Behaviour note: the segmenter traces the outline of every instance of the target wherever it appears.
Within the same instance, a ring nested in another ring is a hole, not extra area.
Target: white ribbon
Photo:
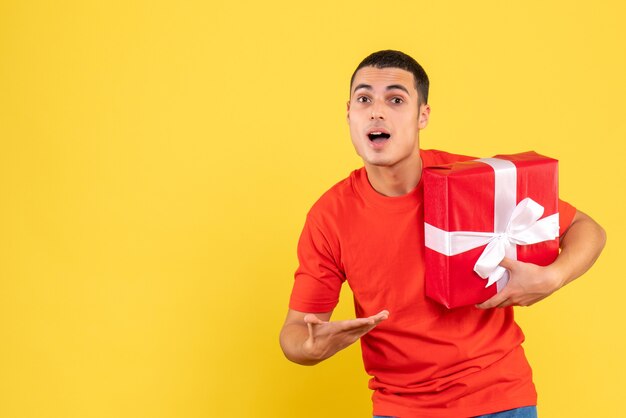
[[[490,165],[495,171],[494,232],[452,231],[445,231],[425,222],[425,246],[447,256],[453,256],[487,244],[474,267],[474,271],[484,279],[488,279],[486,288],[497,282],[498,292],[508,283],[508,271],[499,265],[504,257],[517,259],[516,245],[527,245],[554,239],[558,236],[559,228],[559,222],[558,213],[540,219],[545,209],[541,205],[529,198],[523,199],[519,204],[515,205],[516,199],[517,174],[515,165],[510,161],[492,158],[474,160]]]

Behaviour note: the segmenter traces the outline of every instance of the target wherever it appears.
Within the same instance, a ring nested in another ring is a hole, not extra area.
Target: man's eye
[[[404,102],[402,98],[396,97],[395,97],[391,99],[391,102],[394,104],[400,104]]]
[[[369,98],[364,96],[361,96],[356,99],[358,103],[359,102],[364,103],[369,102]]]

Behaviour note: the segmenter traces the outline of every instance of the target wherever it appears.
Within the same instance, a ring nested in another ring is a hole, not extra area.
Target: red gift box
[[[511,155],[498,155],[494,157],[425,168],[423,172],[425,237],[425,289],[427,296],[450,308],[481,303],[493,296],[507,284],[508,272],[498,265],[504,256],[510,258],[545,266],[553,262],[559,253],[558,230],[558,161],[532,152]]]

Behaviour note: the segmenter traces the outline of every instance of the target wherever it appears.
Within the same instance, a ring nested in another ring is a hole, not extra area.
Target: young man
[[[296,273],[288,314],[281,332],[280,342],[287,359],[305,365],[316,364],[361,339],[364,364],[373,390],[374,415],[402,417],[470,417],[496,413],[498,417],[536,417],[536,394],[528,364],[521,346],[524,336],[513,319],[513,305],[528,306],[546,297],[585,272],[600,254],[605,242],[604,230],[588,216],[564,202],[560,202],[561,252],[554,263],[546,267],[506,259],[500,264],[511,272],[509,283],[501,292],[480,305],[449,310],[424,295],[423,193],[421,178],[422,167],[470,159],[463,156],[419,148],[419,132],[427,126],[431,109],[428,103],[428,78],[421,66],[412,58],[398,51],[380,51],[369,56],[358,66],[352,78],[347,113],[353,145],[365,165],[324,194],[310,210],[298,245],[299,267]],[[330,321],[343,281],[348,281],[354,294],[357,320]]]

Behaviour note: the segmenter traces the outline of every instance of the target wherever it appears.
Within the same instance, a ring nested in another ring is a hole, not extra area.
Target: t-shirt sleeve
[[[560,199],[558,203],[559,219],[559,236],[562,236],[570,226],[574,217],[576,213],[576,208],[570,204]]]
[[[291,309],[303,312],[315,313],[328,312],[334,309],[338,302],[341,286],[345,280],[345,276],[339,265],[336,247],[318,225],[309,214],[298,243],[298,254],[299,266],[295,274],[295,279],[289,305]]]

